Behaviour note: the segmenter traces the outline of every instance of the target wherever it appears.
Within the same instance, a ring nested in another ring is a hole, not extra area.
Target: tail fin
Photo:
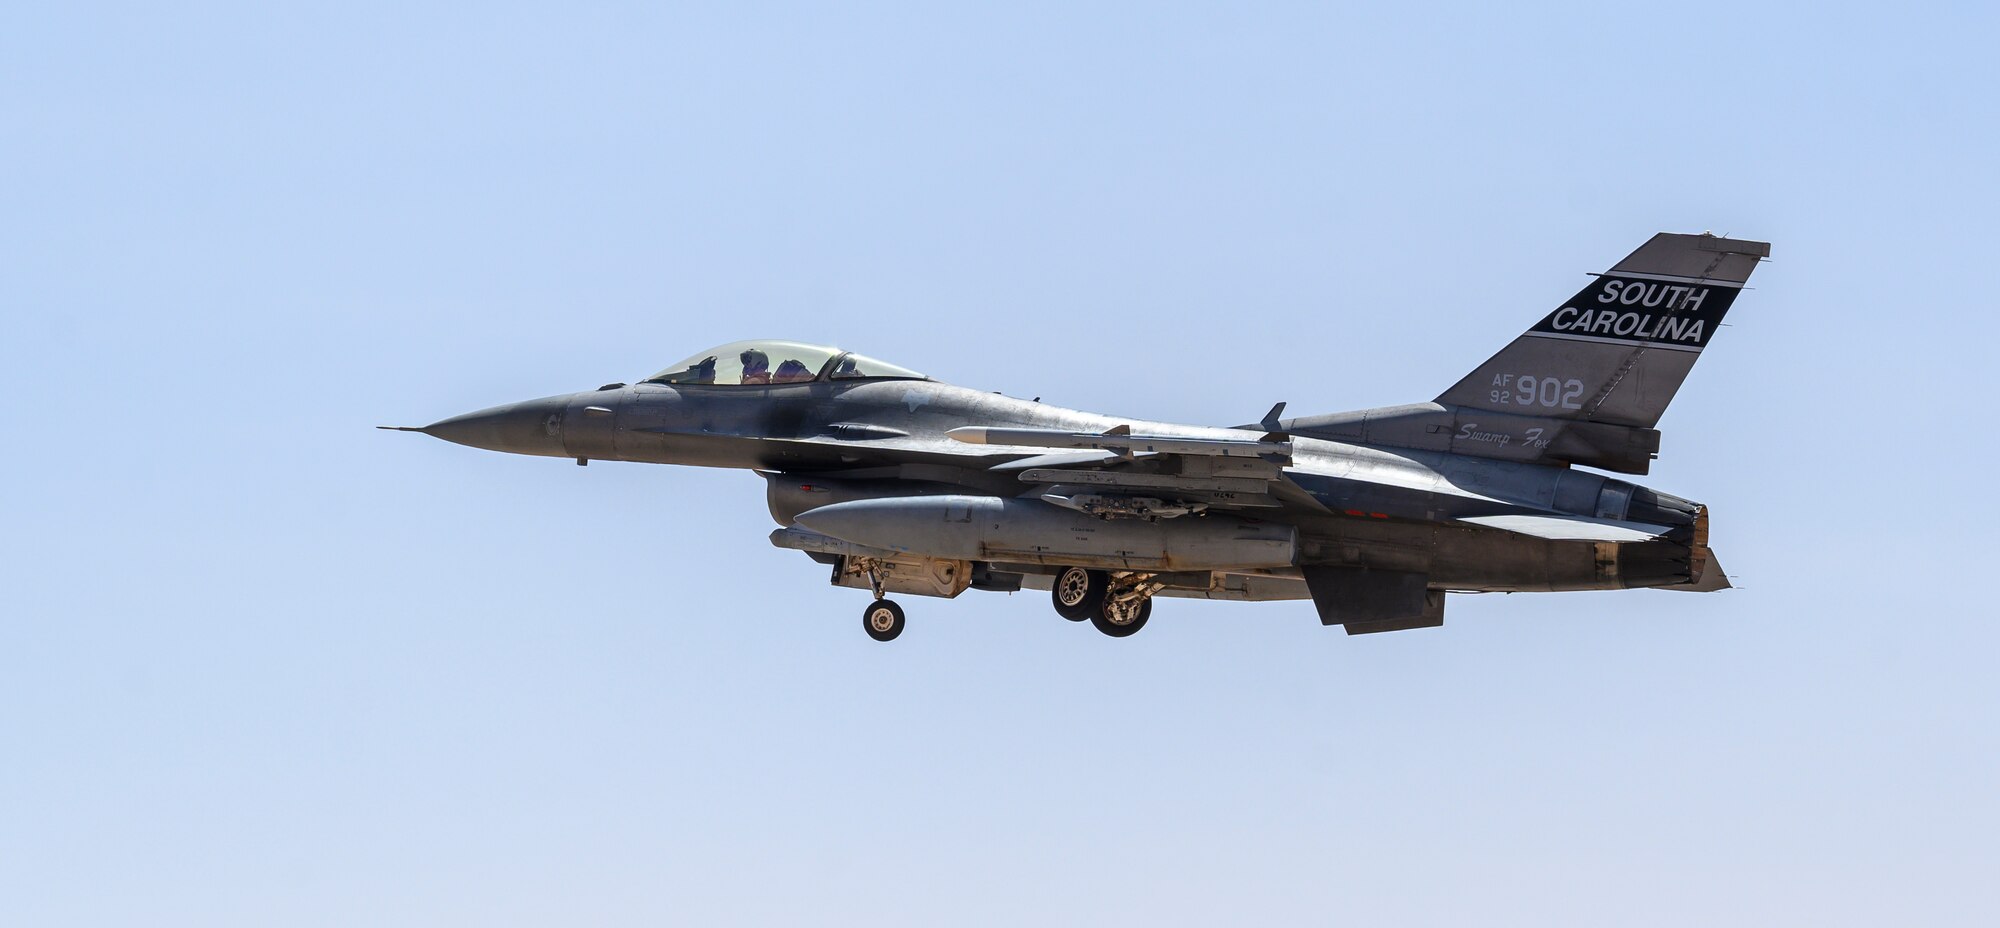
[[[1727,239],[1704,233],[1698,235],[1659,233],[1439,397],[1436,403],[1468,409],[1650,429],[1655,426],[1759,261],[1769,255],[1769,243]]]

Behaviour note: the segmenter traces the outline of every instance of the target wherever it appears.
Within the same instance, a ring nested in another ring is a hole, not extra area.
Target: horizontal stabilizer
[[[1691,583],[1659,587],[1659,589],[1689,592],[1714,592],[1732,588],[1732,584],[1717,561],[1712,551],[1704,547],[1697,549],[1702,558],[1703,565],[1699,579]]]
[[[1496,515],[1489,516],[1461,517],[1458,521],[1550,540],[1633,542],[1652,540],[1670,531],[1669,527],[1570,515]]]

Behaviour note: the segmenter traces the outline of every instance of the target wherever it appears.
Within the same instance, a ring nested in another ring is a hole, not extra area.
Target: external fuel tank
[[[942,495],[880,498],[833,503],[797,515],[797,526],[857,545],[938,558],[979,561],[1155,571],[1209,570],[1292,566],[1298,545],[1293,526],[1218,514],[1149,521],[1135,518],[1103,519],[1034,499],[965,495]]]

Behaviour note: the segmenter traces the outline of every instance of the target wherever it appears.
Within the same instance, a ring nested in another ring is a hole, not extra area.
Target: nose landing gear
[[[863,611],[863,627],[869,636],[880,643],[895,640],[903,631],[906,623],[904,613],[900,605],[886,598],[881,567],[873,558],[858,558],[836,569],[836,582],[842,569],[854,570],[865,574],[868,580],[873,599]]]
[[[870,637],[877,641],[885,642],[893,640],[901,634],[905,626],[905,617],[902,608],[892,600],[880,599],[868,604],[863,613],[863,627]]]

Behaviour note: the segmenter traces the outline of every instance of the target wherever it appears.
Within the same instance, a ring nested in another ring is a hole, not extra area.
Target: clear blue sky
[[[0,28],[0,380],[14,401],[6,445],[0,646],[0,922],[9,925],[1085,924],[1990,925],[2000,916],[2000,741],[1990,433],[1998,23],[1987,5],[1276,6],[1255,13],[1157,5],[622,7],[618,5],[18,5]],[[1743,589],[1711,597],[1649,592],[1456,598],[1444,629],[1353,638],[1319,626],[1308,604],[1164,603],[1143,635],[1119,642],[1056,618],[1040,593],[909,601],[911,629],[887,648],[860,633],[861,593],[827,587],[825,569],[767,544],[761,481],[746,473],[514,458],[372,429],[643,375],[704,346],[749,336],[831,341],[968,385],[1114,413],[1208,423],[1427,400],[1652,232],[1705,230],[1773,241],[1774,252],[1663,423],[1665,452],[1647,483],[1712,505],[1717,549]]]

